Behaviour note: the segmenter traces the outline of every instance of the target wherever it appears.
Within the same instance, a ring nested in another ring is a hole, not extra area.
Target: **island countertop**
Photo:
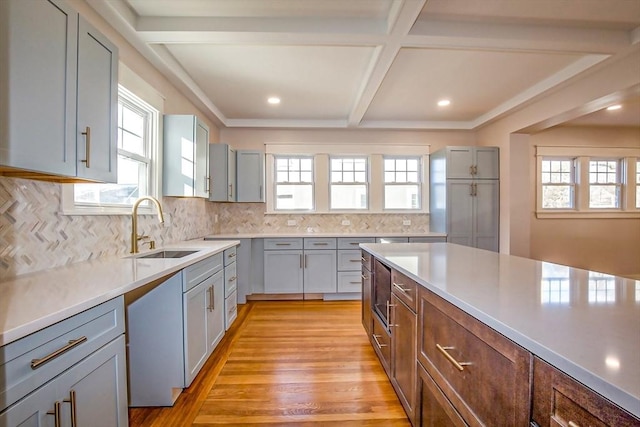
[[[361,244],[363,249],[518,344],[634,415],[640,418],[640,281],[549,263],[447,243]]]
[[[239,244],[239,240],[217,241],[192,240],[166,245],[162,249],[176,249],[192,250],[197,252],[181,258],[167,258],[106,257],[24,275],[0,283],[0,346],[5,345],[111,299],[168,276],[194,263]]]

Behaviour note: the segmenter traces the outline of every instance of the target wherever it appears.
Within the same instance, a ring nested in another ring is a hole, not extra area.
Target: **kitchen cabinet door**
[[[118,52],[116,46],[81,17],[79,21],[78,45],[77,126],[76,132],[77,146],[77,174],[79,178],[103,182],[117,183],[117,83]]]
[[[210,300],[207,309],[207,334],[208,352],[209,356],[213,352],[225,333],[225,293],[224,272],[220,271],[214,275],[208,291]]]
[[[473,211],[473,246],[482,249],[497,251],[499,247],[498,237],[499,233],[499,185],[497,180],[477,180],[474,182]]]
[[[209,129],[207,125],[194,115],[164,115],[163,179],[163,195],[179,197],[200,197],[205,198],[209,197],[209,170],[208,166],[209,156]]]
[[[446,179],[499,179],[499,150],[495,147],[446,147]]]
[[[304,293],[337,293],[337,254],[336,250],[305,250],[303,263],[304,269]]]
[[[418,385],[419,399],[419,405],[417,409],[416,420],[415,425],[426,427],[439,427],[443,426],[466,427],[467,425],[462,418],[442,392],[431,377],[422,366],[418,364],[418,375],[419,381]]]
[[[209,154],[209,164],[211,181],[210,188],[210,201],[229,202],[236,201],[236,152],[227,144],[211,144]]]
[[[392,382],[409,419],[413,420],[415,413],[416,387],[416,366],[417,356],[416,352],[417,344],[417,315],[399,299],[394,293],[391,297],[393,318],[391,320],[391,374]]]
[[[367,335],[371,335],[372,329],[372,304],[371,300],[372,284],[372,274],[369,268],[371,266],[366,261],[368,258],[362,257],[362,268],[361,272],[362,282],[362,323]],[[369,253],[362,252],[363,255],[366,254],[370,257]]]
[[[265,202],[264,193],[264,183],[265,179],[264,168],[264,153],[259,151],[236,150],[236,183],[237,187],[236,202]]]
[[[303,293],[303,255],[301,250],[266,250],[264,253],[264,283],[265,293],[269,294],[290,293]]]
[[[191,383],[206,361],[208,354],[208,340],[207,325],[209,320],[208,315],[208,310],[210,302],[210,289],[211,285],[210,281],[206,280],[183,294],[184,350],[185,359],[184,372],[184,386],[188,387]]]
[[[447,221],[448,225],[447,236],[447,242],[469,246],[473,246],[473,227],[474,223],[473,212],[473,190],[472,181],[468,180],[451,180],[446,183],[448,197],[447,198]]]

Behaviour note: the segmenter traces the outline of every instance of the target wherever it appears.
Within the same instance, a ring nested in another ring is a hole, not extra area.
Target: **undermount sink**
[[[198,251],[194,250],[165,250],[161,251],[138,256],[135,258],[181,258],[192,254]]]

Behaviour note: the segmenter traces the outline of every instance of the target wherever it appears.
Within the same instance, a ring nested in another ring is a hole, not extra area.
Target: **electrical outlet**
[[[403,219],[403,223],[402,221],[403,226],[410,226],[411,224],[411,220],[407,219],[405,219],[404,221]]]
[[[287,223],[288,226],[295,226],[297,225],[297,221],[295,220],[288,220]]]
[[[352,224],[351,223],[350,220],[342,220],[341,224],[344,226],[348,226]]]

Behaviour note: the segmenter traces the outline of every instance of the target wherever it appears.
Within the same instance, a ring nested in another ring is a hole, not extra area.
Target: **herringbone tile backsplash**
[[[62,215],[61,210],[62,184],[0,177],[0,280],[23,274],[105,256],[124,256],[128,254],[131,229],[131,220],[129,215]],[[214,219],[216,205],[200,199],[185,199],[162,198],[163,210],[171,216],[171,226],[165,227],[158,223],[155,215],[143,215],[139,217],[139,231],[151,236],[159,245],[167,243],[201,237],[215,232]]]

